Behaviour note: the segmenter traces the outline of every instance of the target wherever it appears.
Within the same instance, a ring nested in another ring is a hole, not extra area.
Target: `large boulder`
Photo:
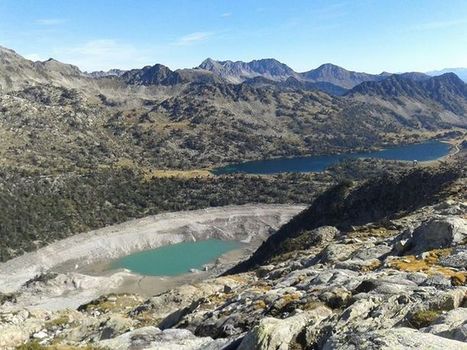
[[[419,254],[433,249],[446,248],[462,244],[467,240],[467,221],[460,217],[445,217],[443,218],[435,218],[423,223],[414,230],[411,238],[406,243],[404,246],[404,254]]]
[[[244,338],[237,350],[288,350],[292,341],[307,325],[318,324],[324,319],[331,315],[331,310],[324,306],[320,306],[312,310],[304,312],[286,319],[280,319],[269,317],[262,319],[259,324],[252,329]]]

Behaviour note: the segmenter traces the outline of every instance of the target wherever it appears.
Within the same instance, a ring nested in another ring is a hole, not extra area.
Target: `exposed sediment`
[[[35,252],[28,253],[4,263],[0,264],[0,293],[10,293],[18,291],[27,281],[44,272],[53,271],[68,272],[68,276],[63,276],[63,284],[72,286],[65,288],[57,285],[54,291],[46,291],[50,295],[59,296],[68,289],[89,289],[95,292],[102,292],[102,288],[95,288],[105,284],[108,290],[116,288],[128,279],[136,277],[128,272],[118,272],[109,276],[89,276],[77,273],[83,266],[111,260],[139,251],[184,241],[193,241],[213,238],[231,240],[242,240],[246,242],[259,242],[305,207],[298,205],[245,205],[243,206],[231,206],[161,214],[131,221],[84,233],[53,243]],[[83,301],[75,295],[75,303]],[[88,299],[89,295],[84,295],[84,299]],[[63,306],[69,306],[65,301]]]

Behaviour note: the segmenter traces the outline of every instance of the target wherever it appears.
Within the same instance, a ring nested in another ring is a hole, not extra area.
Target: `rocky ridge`
[[[234,61],[218,61],[208,58],[200,64],[197,68],[214,73],[229,82],[238,84],[254,78],[261,78],[276,82],[284,82],[290,79],[308,83],[326,83],[335,87],[335,92],[337,88],[346,89],[350,89],[363,82],[368,81],[377,81],[385,79],[390,74],[384,73],[378,75],[349,71],[343,68],[329,63],[321,65],[315,69],[301,73],[296,72],[286,65],[274,59],[268,59],[254,60],[250,62]]]

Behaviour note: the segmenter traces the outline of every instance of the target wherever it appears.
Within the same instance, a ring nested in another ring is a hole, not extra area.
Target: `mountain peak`
[[[41,62],[42,61],[34,62],[33,61],[33,65],[37,67],[37,68],[44,69],[50,72],[53,72],[68,75],[82,75],[82,73],[78,67],[71,64],[64,63],[57,60],[53,58],[50,58],[45,61]]]
[[[218,61],[208,58],[202,62],[198,68],[204,69],[220,76],[227,81],[234,83],[240,83],[256,77],[262,77],[274,81],[285,81],[289,77],[298,75],[291,68],[275,59],[271,58],[253,60],[249,62],[237,61],[232,61],[228,60],[224,61]]]
[[[211,58],[208,58],[204,60],[198,67],[199,68],[207,70],[212,71],[215,69],[216,69],[222,65],[222,63]]]
[[[337,65],[330,63],[324,63],[314,70],[323,70],[327,69],[340,70],[345,70],[345,69]]]
[[[127,83],[137,85],[170,85],[175,83],[180,82],[180,78],[179,74],[173,71],[165,65],[160,64],[156,64],[152,66],[146,66],[141,69],[135,69],[125,72],[121,75],[122,79],[126,81]]]
[[[384,76],[350,71],[331,63],[326,63],[321,65],[317,68],[313,70],[307,72],[301,73],[302,78],[309,81],[318,82],[327,82],[345,88],[350,89],[359,84],[365,81],[375,81],[379,80],[384,79]]]
[[[448,81],[452,83],[459,84],[464,84],[464,83],[460,77],[456,74],[452,72],[448,72],[441,75],[432,78],[436,80],[441,80]]]

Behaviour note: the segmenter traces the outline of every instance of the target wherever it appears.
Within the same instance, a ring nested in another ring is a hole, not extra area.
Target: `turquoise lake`
[[[159,276],[175,276],[187,273],[192,269],[201,269],[203,265],[212,262],[217,258],[230,251],[241,247],[241,243],[234,241],[227,241],[213,239],[193,242],[184,242],[160,247],[155,249],[139,252],[122,258],[113,263],[112,268],[125,268],[137,273],[144,275]]]
[[[395,147],[373,152],[366,152],[320,156],[309,156],[289,158],[280,158],[274,159],[253,161],[229,165],[227,166],[214,169],[213,173],[217,175],[236,173],[265,174],[271,174],[285,172],[319,172],[323,171],[330,166],[347,159],[364,158],[376,158],[390,160],[410,161],[414,160],[421,161],[426,161],[435,160],[448,154],[451,146],[447,143],[438,141],[431,141],[424,143],[407,145]]]

